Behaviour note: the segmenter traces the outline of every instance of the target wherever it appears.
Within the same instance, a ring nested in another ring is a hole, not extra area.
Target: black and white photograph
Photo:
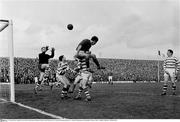
[[[180,119],[180,0],[0,0],[0,122],[13,121],[77,121],[81,120],[86,121],[119,121],[123,120],[166,119]]]

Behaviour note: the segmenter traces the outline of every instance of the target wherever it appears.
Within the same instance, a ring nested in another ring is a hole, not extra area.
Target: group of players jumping
[[[57,83],[59,83],[63,84],[63,87],[61,93],[61,99],[65,99],[69,98],[68,93],[73,93],[74,90],[77,84],[79,84],[79,88],[77,96],[73,99],[77,100],[79,100],[82,98],[80,94],[84,91],[86,97],[85,100],[87,101],[91,101],[91,97],[88,89],[91,88],[92,82],[92,73],[90,67],[89,59],[93,59],[93,61],[96,65],[98,70],[99,69],[105,69],[105,67],[102,67],[99,63],[97,59],[95,54],[91,54],[90,49],[90,48],[98,42],[98,37],[94,36],[90,39],[85,39],[80,42],[76,49],[76,54],[74,58],[77,63],[77,65],[75,69],[71,69],[68,64],[65,56],[63,55],[59,56],[59,61],[58,66],[56,72],[56,79]],[[168,81],[171,80],[172,84],[173,95],[176,95],[176,85],[175,81],[176,81],[177,74],[180,68],[180,64],[176,57],[173,56],[173,52],[170,48],[167,52],[167,57],[164,62],[164,82],[163,89],[161,94],[162,96],[166,95]],[[40,76],[37,82],[36,83],[35,89],[35,93],[37,93],[38,89],[41,85],[45,76],[47,69],[49,69],[49,59],[54,57],[55,48],[52,48],[51,53],[52,51],[51,55],[46,54],[47,50],[48,52],[48,47],[42,47],[41,49],[42,53],[39,54],[39,64]],[[67,70],[69,70],[77,74],[75,79],[73,83],[70,83],[69,79],[65,76]],[[71,90],[69,90],[70,86],[72,86]]]
[[[91,101],[91,97],[88,89],[91,88],[92,82],[92,72],[91,72],[89,60],[92,59],[93,59],[93,61],[96,65],[98,70],[99,69],[105,69],[105,67],[102,67],[97,59],[95,54],[91,54],[90,49],[90,48],[98,42],[98,37],[94,36],[89,40],[90,39],[85,39],[81,41],[76,49],[76,54],[74,57],[74,58],[77,63],[77,65],[75,69],[71,69],[68,64],[65,56],[63,55],[59,56],[59,61],[58,66],[56,72],[56,80],[57,82],[62,84],[63,86],[63,88],[61,92],[61,99],[65,99],[69,98],[68,93],[73,93],[74,90],[77,84],[79,84],[79,88],[77,96],[73,99],[80,100],[81,98],[81,94],[84,90],[84,92],[86,96],[86,101]],[[51,50],[51,55],[46,54],[47,50],[48,52],[48,47],[42,47],[41,49],[42,53],[39,54],[39,65],[38,67],[40,71],[40,76],[36,83],[35,89],[35,93],[37,94],[38,88],[42,86],[41,85],[43,82],[46,74],[46,70],[47,72],[49,68],[49,59],[54,57],[54,54],[55,50],[53,47]],[[77,74],[74,82],[72,83],[70,83],[69,79],[68,79],[65,74],[69,70]],[[69,91],[70,85],[72,85],[72,89],[70,90]]]

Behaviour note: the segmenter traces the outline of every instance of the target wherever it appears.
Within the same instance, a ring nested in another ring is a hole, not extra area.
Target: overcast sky
[[[75,53],[75,49],[80,41],[86,38],[90,39],[94,35],[99,36],[99,42],[90,50],[99,57],[106,58],[141,59],[157,59],[157,51],[161,50],[164,54],[168,48],[175,50],[175,56],[180,57],[180,5],[179,0],[27,0],[0,0],[0,19],[12,19],[14,26],[14,38],[15,56],[22,57],[37,57],[41,47],[47,45],[56,48],[56,58],[60,55],[64,54],[69,59],[71,59]],[[7,55],[7,39],[8,28],[0,34],[0,56]],[[74,24],[74,28],[71,32],[65,27],[70,23]]]

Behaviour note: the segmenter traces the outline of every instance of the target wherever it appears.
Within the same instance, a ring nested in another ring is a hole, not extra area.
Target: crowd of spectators
[[[95,64],[94,65],[91,60],[91,65],[90,65],[93,71],[94,71],[93,76],[94,81],[106,81],[108,80],[108,76],[111,75],[113,76],[113,81],[157,81],[158,79],[158,61],[150,60],[136,60],[116,59],[105,59],[101,58],[99,60],[102,65],[106,67],[106,69],[104,70],[97,70]],[[14,59],[15,83],[20,84],[25,84],[34,83],[34,77],[35,77],[39,76],[38,63],[38,59],[26,58],[16,58]],[[0,58],[0,82],[8,82],[9,80],[9,62],[8,58]],[[57,67],[58,61],[53,59],[51,60],[50,61],[51,73],[54,74]],[[162,82],[163,78],[163,61],[160,61],[160,79]],[[74,80],[75,76],[72,72],[68,72],[67,75],[68,76],[70,80]],[[70,65],[70,67],[74,68],[76,64],[74,63],[76,62],[69,60],[71,61],[68,61]],[[178,78],[179,80],[180,76],[178,73]]]

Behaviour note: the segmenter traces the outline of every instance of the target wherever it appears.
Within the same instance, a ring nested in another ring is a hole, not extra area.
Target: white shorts
[[[34,77],[35,84],[36,83],[38,83],[38,77]]]
[[[91,84],[92,82],[92,73],[88,72],[82,72],[81,74],[82,80],[80,81],[80,85],[82,88],[86,88],[87,83],[88,84]]]
[[[70,81],[67,79],[65,75],[59,75],[57,72],[56,77],[58,82],[60,82],[65,85],[65,86],[70,85]]]
[[[112,81],[112,76],[110,76],[108,77],[109,81]]]
[[[164,76],[167,77],[174,78],[175,76],[175,69],[173,68],[166,68],[165,71]]]
[[[75,85],[79,83],[80,83],[81,79],[82,81],[82,76],[80,74],[78,75],[77,76],[75,79],[74,83]]]
[[[92,73],[86,71],[81,73],[82,79],[90,81],[92,81]]]

